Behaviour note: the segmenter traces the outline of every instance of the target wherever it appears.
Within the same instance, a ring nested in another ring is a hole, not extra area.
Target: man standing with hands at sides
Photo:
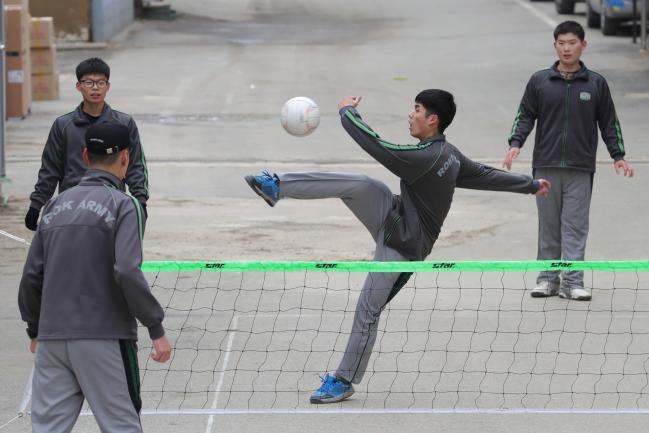
[[[89,167],[79,184],[63,192],[43,206],[43,216],[31,244],[19,288],[19,306],[31,343],[30,350],[36,353],[32,393],[32,433],[66,433],[72,431],[85,397],[103,433],[142,433],[139,415],[141,407],[139,373],[137,357],[137,319],[147,328],[154,347],[151,358],[160,363],[170,359],[172,349],[163,327],[164,310],[152,294],[141,270],[144,221],[138,200],[126,194],[123,180],[129,166],[130,134],[128,127],[120,123],[98,121],[89,127],[86,134],[86,147],[81,154]]]
[[[537,200],[539,227],[537,259],[542,260],[584,260],[589,224],[589,211],[598,144],[597,127],[612,159],[616,173],[632,177],[635,170],[624,160],[625,148],[620,126],[607,82],[601,75],[588,69],[580,59],[586,45],[584,28],[575,21],[567,21],[558,25],[554,32],[554,47],[559,59],[549,68],[535,73],[528,82],[509,139],[510,148],[502,165],[509,170],[537,120],[533,159],[533,175],[548,179],[553,185],[548,198]],[[583,271],[544,272],[539,273],[536,286],[531,292],[531,297],[544,297],[558,295],[563,298],[578,300],[591,300],[591,293],[584,288]]]
[[[81,62],[76,68],[77,83],[75,88],[82,96],[82,102],[75,110],[56,119],[52,126],[42,154],[42,161],[34,191],[30,196],[30,207],[25,217],[25,226],[32,231],[36,230],[41,209],[48,200],[53,196],[57,186],[60,193],[77,184],[86,171],[86,166],[82,156],[85,143],[85,133],[89,126],[99,121],[117,122],[127,126],[131,140],[130,155],[130,162],[125,179],[130,192],[140,203],[146,219],[146,204],[149,197],[147,167],[136,124],[132,117],[126,114],[112,109],[104,100],[110,88],[110,68],[101,58],[90,58]]]

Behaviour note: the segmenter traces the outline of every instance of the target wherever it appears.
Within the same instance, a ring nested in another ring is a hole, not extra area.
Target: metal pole
[[[642,50],[646,51],[647,49],[647,14],[648,10],[647,5],[647,0],[643,0],[642,4],[641,21],[641,26]]]
[[[3,183],[6,179],[5,152],[5,139],[6,99],[6,94],[5,79],[6,75],[5,70],[5,23],[4,0],[0,0],[0,73],[0,205],[4,204],[7,201],[3,194],[2,189]]]
[[[633,0],[632,17],[632,42],[634,45],[637,41],[637,10],[638,12],[637,5],[637,0]]]

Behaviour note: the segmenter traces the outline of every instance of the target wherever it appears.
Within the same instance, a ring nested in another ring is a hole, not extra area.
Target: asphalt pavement
[[[383,180],[396,191],[399,181],[365,154],[341,129],[336,104],[345,95],[363,95],[360,114],[383,138],[400,143],[409,143],[407,116],[420,89],[441,87],[454,93],[459,111],[446,137],[469,157],[499,167],[507,151],[507,138],[526,82],[532,73],[554,62],[552,31],[555,24],[568,17],[585,24],[585,5],[578,3],[576,16],[557,16],[553,3],[524,0],[403,0],[316,1],[310,0],[185,0],[172,2],[179,15],[174,21],[140,21],[102,50],[59,51],[61,99],[34,103],[29,117],[7,122],[7,182],[2,190],[9,195],[8,207],[0,209],[0,229],[28,242],[32,234],[22,226],[48,131],[55,118],[74,109],[79,102],[73,67],[86,57],[101,56],[111,65],[111,87],[107,100],[114,108],[134,115],[149,165],[151,196],[145,244],[145,260],[370,260],[372,240],[342,205],[335,201],[304,203],[286,200],[271,210],[243,182],[244,174],[272,171],[360,171]],[[649,166],[649,57],[625,36],[607,37],[588,29],[584,63],[608,78],[626,142],[627,158],[637,170],[633,180],[617,176],[601,142],[591,212],[587,259],[645,259],[649,256],[646,191]],[[144,427],[157,432],[216,431],[368,431],[631,432],[646,431],[646,416],[598,415],[500,415],[318,416],[259,416],[247,417],[144,417]],[[536,255],[536,208],[533,197],[475,191],[457,191],[452,209],[429,260],[533,260]],[[0,378],[0,425],[14,415],[32,362],[15,301],[26,245],[4,235],[0,237],[0,295],[9,300],[0,306],[2,356]],[[306,138],[290,137],[279,125],[279,111],[285,100],[302,94],[318,102],[322,116],[319,128]],[[530,174],[531,145],[529,141],[513,169]],[[74,432],[96,432],[93,419],[84,418]],[[28,431],[26,420],[18,420],[0,432]]]

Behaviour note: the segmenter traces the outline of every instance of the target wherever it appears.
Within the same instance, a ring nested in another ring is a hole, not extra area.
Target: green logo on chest
[[[588,92],[580,92],[580,94],[579,96],[582,101],[590,101],[591,97],[591,94]]]

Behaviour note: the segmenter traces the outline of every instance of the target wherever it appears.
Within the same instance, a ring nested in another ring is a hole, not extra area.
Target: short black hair
[[[108,155],[104,155],[94,154],[90,152],[87,152],[89,162],[94,165],[95,164],[106,166],[110,166],[114,164],[119,158],[120,152]],[[124,150],[126,149],[121,149]]]
[[[443,133],[444,131],[452,122],[456,113],[456,106],[453,95],[449,92],[439,89],[429,89],[421,91],[416,97],[414,102],[419,103],[426,109],[426,115],[436,114],[439,118],[439,127],[440,133]]]
[[[76,72],[77,80],[80,81],[84,75],[101,74],[105,75],[107,80],[110,78],[110,68],[107,63],[103,60],[97,57],[93,57],[85,60],[78,64],[76,68]]]
[[[554,31],[554,40],[556,41],[560,35],[571,33],[576,35],[583,42],[585,38],[585,32],[583,27],[578,22],[574,21],[564,21],[557,26]]]

